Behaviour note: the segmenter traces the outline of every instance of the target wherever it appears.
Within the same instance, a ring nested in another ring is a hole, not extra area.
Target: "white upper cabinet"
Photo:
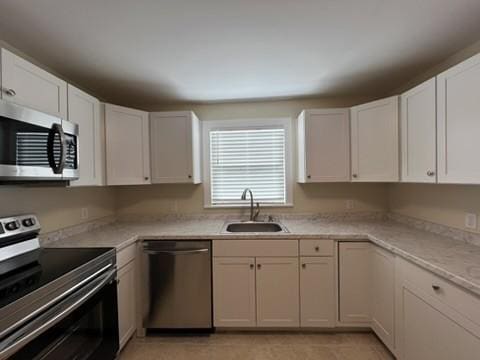
[[[14,54],[7,50],[2,48],[1,55],[2,99],[59,117],[63,119],[67,118],[67,83],[55,76]]]
[[[107,176],[107,185],[125,185],[150,184],[149,129],[148,112],[133,109],[109,104],[105,104],[106,154]]]
[[[438,183],[453,183],[476,184],[480,183],[480,163],[478,159],[480,148],[480,54],[479,54],[453,67],[437,76],[437,104],[438,138]]]
[[[388,98],[353,107],[351,110],[351,135],[352,181],[389,182],[395,182],[399,180],[399,169],[398,122],[398,95]]]
[[[401,95],[401,155],[402,173],[401,178],[403,182],[411,182],[436,183],[436,81],[434,77]]]
[[[105,163],[104,158],[104,120],[101,116],[100,103],[97,99],[68,84],[68,120],[79,125],[79,166],[80,175],[79,180],[70,182],[70,186],[92,186],[105,184],[104,167]]]
[[[150,113],[151,139],[152,183],[190,183],[197,184],[201,182],[200,145],[200,121],[193,112],[156,112]]]
[[[302,183],[311,182],[331,182],[350,181],[350,140],[349,109],[319,109],[317,110],[306,110],[301,113],[297,120],[298,169],[298,182]]]

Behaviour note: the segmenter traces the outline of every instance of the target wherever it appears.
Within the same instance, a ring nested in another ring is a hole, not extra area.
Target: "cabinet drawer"
[[[326,239],[314,239],[312,240],[300,240],[300,256],[334,256],[334,241]]]
[[[232,257],[255,257],[260,256],[264,257],[287,256],[298,256],[298,240],[215,240],[213,243],[213,256],[217,257],[221,256]]]
[[[117,268],[120,269],[131,261],[135,259],[136,251],[136,246],[137,245],[133,244],[117,252]]]
[[[447,305],[457,312],[480,327],[480,312],[477,310],[480,309],[480,298],[464,290],[452,283],[439,277],[432,273],[404,260],[401,260],[402,271],[404,278],[414,285],[420,290]]]

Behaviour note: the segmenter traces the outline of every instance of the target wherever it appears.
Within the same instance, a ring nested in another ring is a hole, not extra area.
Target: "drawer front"
[[[136,251],[136,244],[133,244],[117,252],[117,268],[120,269],[131,261],[135,259]]]
[[[255,257],[260,256],[264,257],[287,256],[298,256],[298,240],[215,240],[213,243],[213,256],[216,257],[222,256],[231,257]]]
[[[312,240],[300,240],[300,256],[334,256],[334,241],[326,239],[314,239]]]
[[[456,285],[440,277],[409,262],[401,260],[403,277],[413,284],[425,293],[449,306],[457,312],[480,327],[480,298],[462,289]]]

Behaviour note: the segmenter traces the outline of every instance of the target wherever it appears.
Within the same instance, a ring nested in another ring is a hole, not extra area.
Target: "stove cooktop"
[[[53,281],[60,278],[87,263],[112,250],[111,248],[42,248],[35,251],[34,260],[28,264],[19,267],[0,276],[0,309],[5,306],[14,302],[24,296],[47,285]],[[16,258],[8,260],[14,264]]]

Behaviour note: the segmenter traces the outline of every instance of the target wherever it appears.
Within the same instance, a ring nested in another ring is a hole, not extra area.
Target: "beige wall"
[[[387,202],[387,184],[362,184],[338,183],[336,184],[322,184],[294,185],[294,206],[290,208],[282,208],[263,210],[267,213],[276,212],[331,212],[346,211],[346,200],[354,200],[354,211],[377,210],[386,210]],[[152,186],[142,186],[122,187],[117,190],[117,199],[118,211],[121,216],[135,213],[152,214],[177,213],[214,213],[218,210],[203,209],[203,185],[154,185]],[[353,98],[351,99],[316,99],[257,102],[192,105],[154,107],[148,110],[181,110],[185,109],[194,110],[201,120],[247,119],[252,118],[287,117],[296,118],[302,109],[311,108],[350,106],[368,100],[364,99]],[[238,208],[229,212],[239,213]]]
[[[32,213],[37,214],[42,226],[42,232],[47,232],[111,215],[115,214],[115,193],[113,188],[94,187],[78,188],[50,187],[22,187],[0,186],[0,217],[17,214]],[[88,208],[89,219],[81,219],[81,208]]]

